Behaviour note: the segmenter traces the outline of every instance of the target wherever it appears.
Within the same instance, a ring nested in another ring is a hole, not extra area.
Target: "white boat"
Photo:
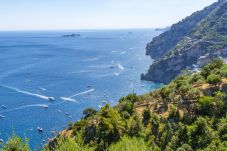
[[[56,100],[52,97],[49,97],[48,99],[49,101],[53,101]]]
[[[2,105],[3,110],[4,109],[6,109],[8,108],[4,105]]]
[[[37,127],[38,132],[42,133],[43,132],[43,128],[39,127]]]
[[[50,107],[47,105],[43,105],[43,108],[48,109]]]
[[[5,118],[5,116],[1,115],[0,114],[0,118]]]

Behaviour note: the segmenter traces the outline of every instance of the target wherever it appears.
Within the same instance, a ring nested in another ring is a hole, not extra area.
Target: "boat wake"
[[[25,94],[28,95],[37,97],[42,99],[49,100],[50,97],[38,94],[25,91],[17,88],[4,85],[2,85],[2,87],[15,91],[19,93]]]
[[[49,106],[46,104],[34,104],[32,105],[28,105],[15,108],[7,110],[5,110],[1,112],[0,113],[0,114],[9,112],[17,110],[21,110],[21,109],[33,107],[40,107],[45,108]]]
[[[96,89],[91,89],[89,90],[75,94],[71,96],[67,97],[60,97],[61,99],[67,101],[74,102],[74,103],[78,101],[73,98],[80,95],[82,95],[86,94],[95,90]]]
[[[96,89],[91,89],[89,90],[75,94],[69,97],[70,98],[76,97],[77,96],[86,94],[95,90]]]
[[[68,97],[60,97],[61,99],[67,101],[76,103],[77,101],[75,99]]]

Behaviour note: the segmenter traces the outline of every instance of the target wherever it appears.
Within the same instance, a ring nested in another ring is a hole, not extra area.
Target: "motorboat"
[[[43,105],[43,108],[48,109],[50,107],[47,105]]]
[[[4,105],[2,105],[3,110],[4,109],[6,109],[8,108]]]
[[[0,114],[0,118],[5,118],[5,116],[1,115]]]
[[[38,132],[42,133],[43,132],[43,128],[39,127],[37,127]]]
[[[54,101],[55,100],[54,97],[48,97],[49,102],[50,101]]]

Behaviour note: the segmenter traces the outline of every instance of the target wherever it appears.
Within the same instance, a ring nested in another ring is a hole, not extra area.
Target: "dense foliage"
[[[154,151],[164,150],[167,151],[190,151],[197,150],[201,151],[226,150],[227,146],[227,129],[226,100],[227,82],[225,83],[227,67],[220,59],[216,59],[211,63],[206,66],[198,73],[192,73],[186,72],[162,88],[151,93],[139,96],[134,93],[120,99],[118,105],[112,107],[107,104],[98,111],[91,108],[84,110],[84,117],[79,121],[75,123],[71,123],[68,130],[73,136],[59,135],[42,150],[49,151],[53,150],[60,151],[128,151]],[[4,144],[2,150],[7,151],[16,151],[29,150],[27,142],[22,140],[17,137],[14,137]],[[218,81],[209,79],[214,75],[220,77]]]

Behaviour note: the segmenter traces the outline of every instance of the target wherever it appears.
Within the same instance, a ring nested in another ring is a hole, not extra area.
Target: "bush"
[[[217,69],[219,69],[223,67],[224,63],[221,59],[215,59],[213,62],[207,65],[202,69],[201,74],[205,79],[212,73],[212,70]]]
[[[70,138],[65,138],[63,139],[58,141],[58,147],[57,145],[54,149],[54,151],[94,151],[94,149],[92,148],[87,147],[89,146],[84,146],[76,142],[74,139]],[[52,151],[52,149],[46,148],[44,149],[42,150],[44,151]]]
[[[24,139],[26,140],[24,140],[19,137],[15,135],[13,135],[7,142],[6,144],[3,144],[3,146],[1,150],[2,151],[30,151],[29,145],[28,144],[28,140]]]
[[[208,76],[206,81],[210,84],[217,84],[221,82],[221,76],[216,74],[212,74],[214,73],[211,74]]]
[[[98,111],[92,108],[88,108],[83,111],[84,118],[87,118],[91,116],[96,114],[97,112]]]
[[[220,100],[220,99],[208,96],[204,96],[202,97],[197,101],[196,106],[197,111],[201,114],[206,115],[216,115],[220,114],[223,110],[224,104],[223,100]]]
[[[115,144],[111,145],[109,149],[107,150],[110,151],[150,151],[149,147],[148,146],[143,139],[139,138],[135,138],[123,137],[120,141]]]

